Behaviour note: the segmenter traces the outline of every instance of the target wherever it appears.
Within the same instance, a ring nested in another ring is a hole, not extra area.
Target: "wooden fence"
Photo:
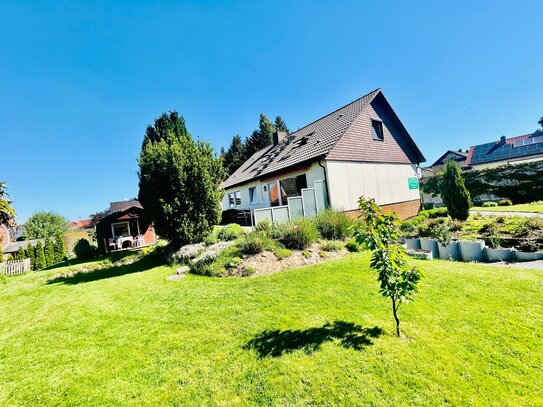
[[[15,275],[22,274],[28,271],[30,271],[31,267],[30,259],[25,259],[17,260],[0,263],[0,273],[11,275]]]

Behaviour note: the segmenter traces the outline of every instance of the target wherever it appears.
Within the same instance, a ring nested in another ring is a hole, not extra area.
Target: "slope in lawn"
[[[0,405],[68,405],[275,404],[366,404],[427,405],[431,404],[532,405],[543,403],[540,390],[543,385],[542,354],[543,277],[538,272],[447,262],[423,263],[428,275],[415,302],[401,309],[405,338],[395,338],[389,303],[379,295],[374,273],[368,269],[368,254],[356,254],[337,261],[262,278],[219,279],[191,276],[173,283],[164,279],[175,271],[145,259],[130,266],[109,269],[89,277],[51,280],[52,271],[9,278],[0,283]]]

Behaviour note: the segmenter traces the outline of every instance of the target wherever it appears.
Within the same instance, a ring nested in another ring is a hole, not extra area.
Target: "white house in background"
[[[397,212],[401,219],[416,215],[420,207],[420,197],[418,185],[418,165],[426,160],[379,88],[366,95],[288,135],[280,131],[274,135],[273,144],[255,153],[222,184],[225,194],[222,206],[224,210],[254,211],[259,209],[284,207],[291,211],[301,201],[307,205],[309,200],[323,201],[325,206],[346,211],[356,211],[358,207],[357,201],[361,195],[375,198],[377,203],[386,209]],[[299,196],[305,197],[303,202]]]

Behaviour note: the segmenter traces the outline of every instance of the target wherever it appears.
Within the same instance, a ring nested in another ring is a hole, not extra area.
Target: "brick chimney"
[[[283,131],[275,131],[273,135],[273,145],[276,146],[280,143],[287,137],[287,133]]]

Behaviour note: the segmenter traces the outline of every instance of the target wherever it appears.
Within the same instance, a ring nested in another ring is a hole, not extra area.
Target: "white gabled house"
[[[255,153],[222,184],[224,191],[223,210],[251,211],[257,224],[262,219],[284,220],[290,216],[311,215],[327,207],[349,212],[358,210],[357,202],[360,196],[372,197],[384,208],[398,213],[401,219],[416,215],[420,207],[420,195],[418,186],[419,164],[426,160],[379,88],[378,89],[290,134],[279,132],[274,135],[273,144]]]

